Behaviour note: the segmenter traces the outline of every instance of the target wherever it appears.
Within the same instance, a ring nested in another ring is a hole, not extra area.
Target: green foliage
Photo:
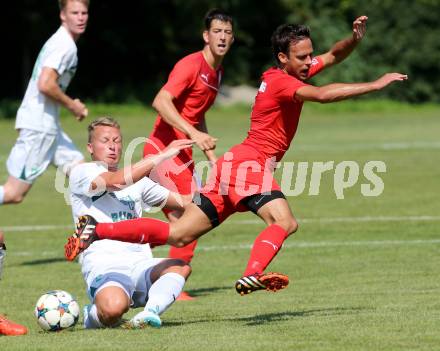
[[[16,117],[16,113],[19,106],[19,102],[17,101],[10,100],[6,99],[7,100],[0,100],[0,119],[4,118],[5,119],[13,119]]]
[[[271,1],[227,0],[220,2],[212,0],[191,1],[179,0],[156,1],[132,1],[124,5],[115,0],[91,1],[89,28],[79,43],[79,68],[70,90],[73,95],[83,98],[112,102],[137,101],[148,104],[165,81],[175,62],[187,54],[201,49],[203,45],[201,34],[203,27],[203,18],[208,9],[219,6],[230,12],[235,20],[236,42],[225,59],[225,83],[234,85],[244,83],[257,85],[262,71],[273,63],[269,37],[277,26],[286,22],[300,22],[310,26],[317,55],[327,50],[338,40],[350,35],[352,21],[358,16],[364,14],[369,16],[367,34],[361,45],[345,62],[316,77],[314,82],[319,85],[331,82],[350,82],[374,80],[383,73],[397,71],[408,74],[410,79],[404,86],[397,84],[376,95],[411,102],[440,102],[440,43],[439,0],[370,0],[321,0],[307,1],[275,0]],[[11,18],[17,19],[9,25],[14,38],[7,37],[5,44],[14,55],[6,55],[8,69],[4,74],[0,88],[2,98],[20,99],[32,69],[32,65],[43,43],[59,24],[56,5],[52,2],[27,0],[22,7],[15,2],[9,2]]]

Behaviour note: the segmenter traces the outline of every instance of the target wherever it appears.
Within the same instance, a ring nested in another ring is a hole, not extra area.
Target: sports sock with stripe
[[[169,223],[151,218],[135,218],[137,219],[128,220],[112,223],[98,223],[96,226],[96,233],[100,239],[109,239],[135,243],[148,243],[156,245],[161,245],[166,244],[169,234]]]
[[[287,231],[278,225],[272,224],[261,232],[257,237],[254,242],[245,272],[244,271],[244,276],[255,274],[261,274],[276,255],[281,247],[284,241],[288,235]]]
[[[181,274],[170,272],[172,273],[167,273],[162,276],[153,283],[149,291],[148,296],[148,300],[144,310],[151,310],[155,311],[159,315],[163,313],[175,300],[181,292],[185,283],[185,279]]]

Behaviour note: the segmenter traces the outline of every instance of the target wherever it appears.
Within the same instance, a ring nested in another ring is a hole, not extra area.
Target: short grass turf
[[[42,293],[54,289],[63,289],[75,294],[82,307],[87,301],[79,264],[63,261],[63,245],[72,225],[71,211],[54,187],[55,172],[53,168],[40,177],[22,205],[0,207],[0,225],[6,233],[8,252],[3,277],[0,283],[0,312],[30,328],[25,337],[0,337],[0,350],[233,350],[438,350],[440,343],[440,288],[439,271],[440,261],[439,166],[440,134],[439,106],[413,106],[383,102],[357,101],[323,106],[306,104],[297,135],[284,160],[294,162],[329,162],[356,161],[362,167],[367,161],[378,160],[386,163],[387,171],[380,174],[385,186],[383,194],[376,197],[363,197],[360,184],[368,183],[362,173],[356,185],[344,191],[344,200],[337,200],[334,190],[334,170],[322,174],[319,195],[309,195],[310,169],[303,194],[287,198],[300,224],[300,230],[286,242],[269,269],[289,274],[292,282],[287,289],[276,293],[258,292],[241,298],[232,287],[244,269],[252,242],[264,226],[253,214],[237,214],[201,239],[193,263],[193,273],[185,289],[198,299],[190,302],[176,302],[163,316],[163,328],[138,330],[84,330],[80,322],[74,329],[56,333],[46,333],[39,328],[33,315],[34,304]],[[249,106],[213,108],[206,116],[211,134],[219,138],[218,154],[244,139],[249,126]],[[140,105],[97,105],[90,105],[91,118],[103,115],[115,116],[121,123],[126,143],[135,138],[148,135],[155,117],[154,112]],[[0,120],[0,162],[4,164],[16,137],[12,120]],[[86,123],[77,123],[64,112],[62,126],[85,153]],[[165,256],[168,248],[157,248],[154,255]],[[3,165],[0,170],[0,181],[6,180],[7,173]],[[134,157],[140,157],[142,147],[138,147]],[[126,317],[132,316],[137,311],[130,311]]]

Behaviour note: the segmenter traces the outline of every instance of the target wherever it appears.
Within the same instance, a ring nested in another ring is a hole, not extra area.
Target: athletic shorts
[[[267,160],[264,155],[254,148],[249,146],[240,144],[232,148],[217,161],[212,170],[207,184],[199,192],[211,201],[217,211],[219,224],[232,214],[236,212],[245,212],[250,209],[241,201],[255,194],[269,194],[273,191],[281,191],[280,187],[273,176],[273,170],[275,163],[273,160]],[[197,205],[197,195],[193,200]]]
[[[192,158],[192,149],[187,150],[183,150],[175,157],[165,161],[156,166],[150,174],[149,177],[171,191],[184,195],[193,194],[198,188],[196,179],[193,175],[194,171],[194,162]],[[164,149],[172,140],[168,141],[168,139],[164,137],[150,136],[145,144],[143,153],[144,157],[149,155],[153,155]]]
[[[65,173],[74,165],[84,159],[83,155],[77,149],[70,138],[61,129],[57,135],[26,129],[21,129],[17,140],[11,151],[7,161],[7,168],[10,175],[24,182],[31,184],[44,172],[51,163],[57,167],[61,167]]]
[[[148,299],[148,292],[152,284],[150,277],[152,269],[164,258],[154,258],[146,256],[144,252],[127,252],[123,250],[117,254],[114,250],[100,250],[102,251],[84,252],[82,259],[82,271],[86,284],[88,298],[93,304],[97,293],[104,287],[115,286],[122,288],[131,300],[131,308],[144,307]]]

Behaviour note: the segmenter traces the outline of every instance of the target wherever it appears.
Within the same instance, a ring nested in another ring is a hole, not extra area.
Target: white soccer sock
[[[185,283],[185,278],[179,274],[175,273],[166,273],[153,283],[149,291],[147,303],[144,310],[151,310],[155,311],[159,315],[163,313],[175,300],[181,292]]]
[[[6,253],[6,251],[2,248],[0,248],[0,280],[1,278],[3,267],[3,263]]]
[[[0,186],[0,205],[2,205],[4,201],[4,186]]]
[[[97,308],[95,304],[93,304],[86,315],[83,317],[85,318],[84,323],[84,327],[87,329],[102,328],[106,327],[101,323],[97,314]]]

